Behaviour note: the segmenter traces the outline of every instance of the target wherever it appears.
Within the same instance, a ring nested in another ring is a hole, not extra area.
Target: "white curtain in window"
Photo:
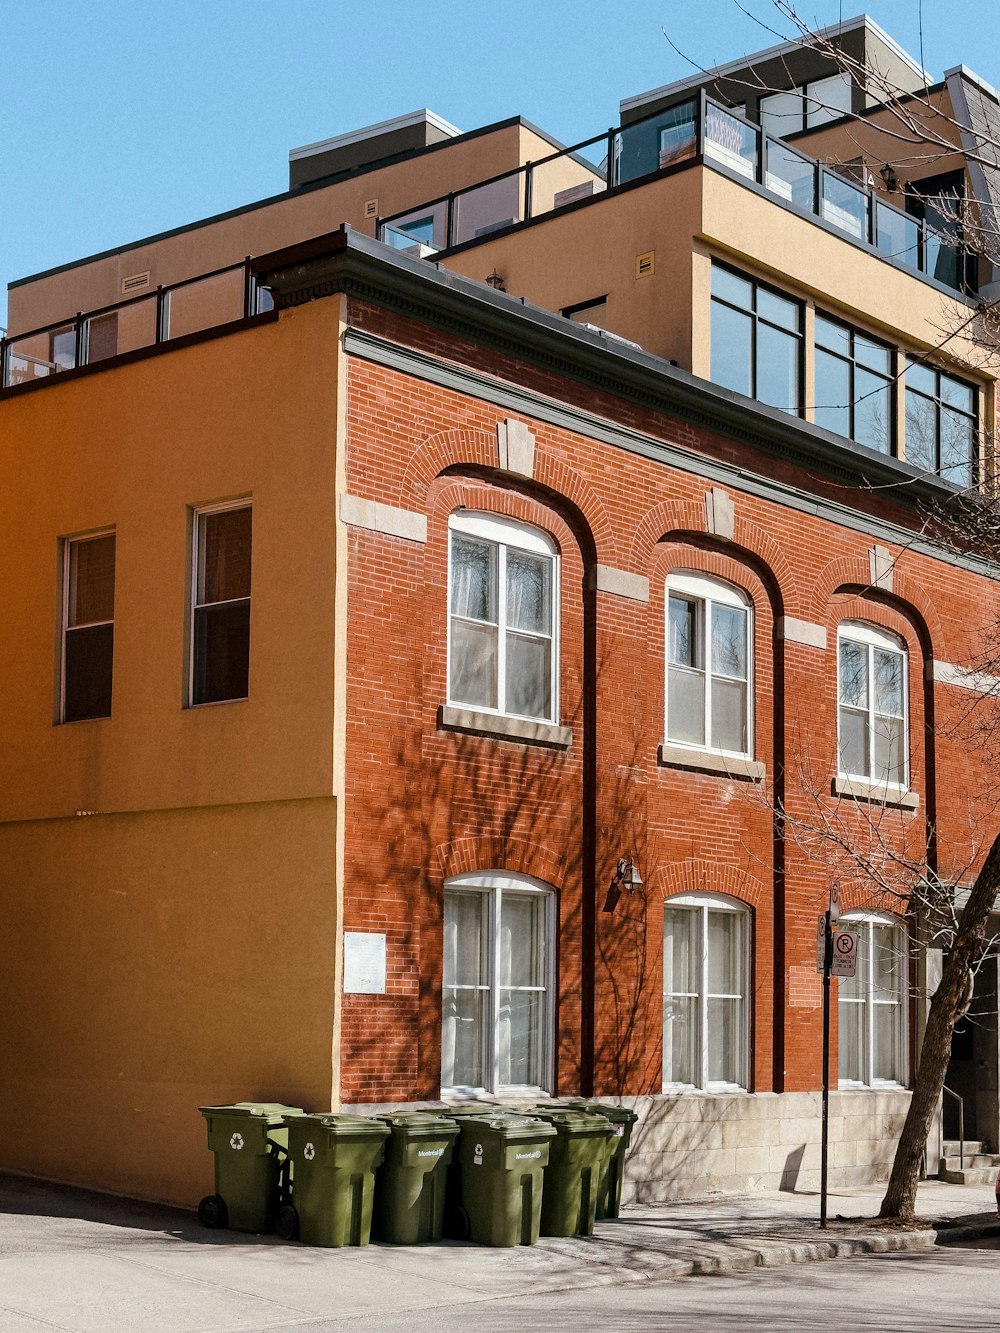
[[[483,1088],[494,1092],[506,1086],[540,1088],[546,1084],[549,1042],[548,921],[551,894],[520,888],[520,882],[476,884],[472,876],[468,888],[453,887],[445,890],[442,1043],[442,1086],[450,1088]]]

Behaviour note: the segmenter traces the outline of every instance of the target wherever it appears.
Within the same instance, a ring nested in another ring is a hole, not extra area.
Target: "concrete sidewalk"
[[[467,1305],[529,1294],[751,1269],[856,1254],[925,1249],[948,1240],[1000,1233],[990,1190],[928,1182],[921,1186],[918,1205],[923,1227],[881,1230],[872,1224],[882,1196],[879,1189],[840,1190],[829,1195],[829,1230],[818,1229],[819,1200],[815,1194],[774,1193],[661,1206],[629,1208],[619,1221],[599,1223],[593,1238],[541,1239],[536,1246],[499,1250],[458,1243],[400,1248],[379,1245],[331,1251],[285,1244],[274,1238],[203,1229],[191,1213],[0,1175],[0,1333],[36,1333],[43,1327],[92,1333],[189,1333],[212,1329],[267,1330],[369,1316]]]

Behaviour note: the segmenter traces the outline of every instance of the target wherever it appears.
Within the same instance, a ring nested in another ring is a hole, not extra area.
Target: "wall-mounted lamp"
[[[640,887],[643,882],[637,866],[631,858],[620,858],[612,882],[617,884],[630,894]]]
[[[613,912],[623,890],[630,895],[642,886],[643,882],[638,867],[632,858],[620,858],[617,863],[616,869],[611,881],[603,909],[607,913]]]
[[[898,176],[891,164],[885,163],[881,168],[879,173],[887,192],[893,193],[899,191],[900,185]]]
[[[497,271],[495,267],[485,280],[486,284],[499,291],[506,292],[505,280]]]

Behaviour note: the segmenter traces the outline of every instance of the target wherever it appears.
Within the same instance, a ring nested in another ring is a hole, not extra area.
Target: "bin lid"
[[[609,1134],[612,1129],[612,1122],[597,1113],[580,1109],[562,1108],[554,1108],[550,1110],[537,1108],[533,1114],[554,1126],[557,1133],[568,1136],[585,1136],[600,1133]]]
[[[579,1103],[580,1107],[589,1113],[601,1115],[616,1124],[624,1123],[629,1124],[635,1123],[639,1118],[636,1112],[624,1106],[608,1103],[594,1099],[585,1101]]]
[[[425,1137],[455,1137],[459,1132],[459,1124],[436,1111],[419,1111],[415,1112],[384,1113],[379,1115],[378,1119],[388,1124],[391,1133],[410,1138]]]
[[[204,1115],[222,1115],[235,1118],[263,1118],[269,1123],[279,1123],[287,1116],[301,1117],[305,1114],[302,1108],[289,1106],[278,1103],[250,1102],[243,1102],[234,1104],[199,1107],[200,1112]]]
[[[304,1114],[296,1119],[296,1125],[307,1126],[311,1130],[325,1130],[329,1137],[359,1137],[368,1135],[384,1138],[389,1135],[389,1126],[383,1120],[369,1117],[345,1113],[328,1113],[324,1114]]]
[[[493,1116],[511,1113],[523,1114],[527,1113],[524,1106],[512,1107],[501,1106],[487,1102],[464,1102],[451,1105],[443,1105],[440,1109],[436,1109],[433,1113],[444,1115],[450,1118],[455,1118],[467,1116]]]
[[[526,1139],[541,1140],[553,1137],[557,1132],[553,1125],[542,1119],[533,1115],[523,1115],[511,1112],[505,1112],[498,1115],[485,1114],[480,1116],[467,1115],[462,1117],[460,1123],[461,1133],[477,1136],[487,1133],[505,1139]]]
[[[639,1119],[637,1113],[626,1107],[595,1099],[581,1098],[558,1098],[548,1102],[535,1102],[532,1112],[541,1114],[547,1111],[566,1109],[579,1110],[591,1114],[603,1115],[607,1119],[617,1124],[633,1124]]]

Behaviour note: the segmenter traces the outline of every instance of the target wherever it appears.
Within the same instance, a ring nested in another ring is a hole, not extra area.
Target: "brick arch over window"
[[[647,568],[651,578],[662,584],[671,573],[681,570],[691,570],[720,580],[742,591],[754,605],[756,613],[775,616],[781,613],[781,597],[772,574],[747,552],[728,543],[719,543],[701,538],[696,534],[673,532],[663,539],[654,550]]]
[[[546,497],[540,497],[520,488],[509,488],[481,476],[464,477],[455,475],[445,475],[435,479],[427,497],[427,512],[430,519],[437,514],[443,521],[458,509],[478,510],[525,523],[548,534],[564,555],[571,546],[580,546],[579,535],[565,517],[548,503]],[[588,558],[585,549],[581,558]]]
[[[651,889],[665,901],[674,896],[685,893],[712,893],[725,895],[758,910],[768,901],[763,884],[747,872],[735,867],[695,858],[657,868],[651,877]]]
[[[607,510],[597,491],[575,470],[548,454],[541,439],[536,450],[534,475],[530,478],[499,472],[496,432],[473,429],[452,429],[429,437],[417,447],[408,464],[400,485],[397,504],[402,508],[425,513],[434,481],[454,469],[484,470],[491,474],[490,480],[526,491],[536,490],[543,498],[546,492],[557,507],[561,500],[579,514],[591,533],[598,563],[615,565],[620,563],[619,541]]]
[[[564,860],[550,848],[528,840],[497,835],[470,836],[435,847],[432,861],[442,881],[461,874],[488,871],[504,871],[523,874],[558,888],[564,882],[565,872]]]
[[[876,889],[864,882],[842,881],[840,885],[840,913],[855,912],[870,912],[887,914],[901,920],[907,905],[898,897],[886,890]]]
[[[926,627],[918,613],[892,597],[886,596],[873,597],[866,590],[847,585],[835,589],[826,613],[830,634],[835,638],[841,625],[847,621],[868,623],[900,639],[918,666],[924,655]]]
[[[829,563],[816,578],[810,618],[821,624],[835,623],[844,617],[833,599],[839,596],[851,595],[863,598],[868,605],[884,604],[897,610],[913,624],[926,659],[934,656],[935,644],[940,652],[944,639],[940,618],[936,608],[917,579],[900,570],[897,562],[893,571],[893,588],[891,592],[873,586],[867,556],[837,558]]]
[[[648,511],[635,530],[626,568],[643,574],[648,570],[656,545],[669,542],[694,542],[704,548],[749,561],[767,586],[775,614],[803,614],[799,606],[798,583],[780,546],[758,525],[736,518],[732,540],[719,539],[708,533],[703,503],[671,501],[661,504]]]

